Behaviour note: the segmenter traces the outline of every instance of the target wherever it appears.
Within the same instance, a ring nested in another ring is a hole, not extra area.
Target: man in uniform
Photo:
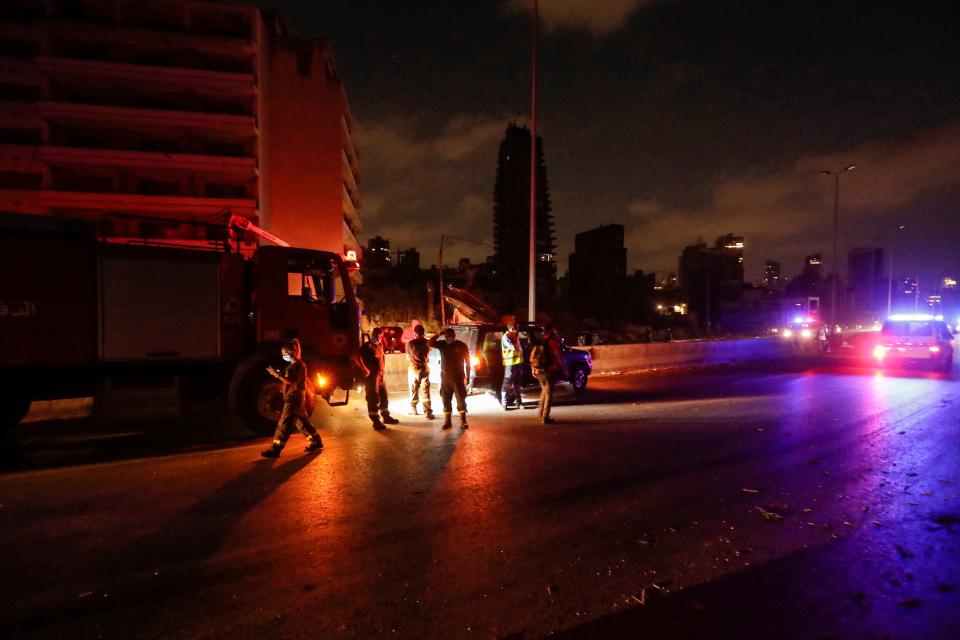
[[[461,429],[468,429],[466,414],[466,385],[469,380],[471,370],[469,349],[465,343],[457,339],[453,328],[447,327],[439,334],[432,337],[428,343],[430,347],[438,349],[441,357],[441,385],[440,392],[444,413],[443,429],[451,429],[452,399],[456,395],[457,407],[460,415]],[[445,340],[440,340],[441,334]]]
[[[559,340],[556,335],[552,324],[548,323],[544,327],[543,334],[539,343],[531,350],[530,363],[532,372],[541,386],[541,392],[539,401],[540,419],[543,424],[553,424],[554,420],[550,415],[554,385],[554,379],[558,373],[562,373],[564,378],[568,377],[561,354]]]
[[[414,337],[406,342],[406,351],[409,362],[408,377],[411,405],[411,415],[418,415],[418,403],[422,392],[424,414],[427,419],[434,419],[431,404],[428,358],[430,350],[430,346],[424,335],[425,331],[422,325],[418,324],[413,327]]]
[[[515,325],[515,320],[511,318],[507,323],[507,330],[501,338],[501,352],[504,369],[503,380],[501,391],[501,406],[505,411],[515,405],[518,409],[522,407],[522,371],[523,355],[518,332]]]
[[[372,330],[369,340],[360,347],[356,360],[357,367],[364,373],[364,391],[369,415],[374,430],[381,430],[385,428],[384,424],[395,424],[400,422],[390,415],[388,396],[384,381],[385,367],[385,358],[381,340],[382,328],[378,327]]]
[[[307,368],[301,357],[301,348],[298,340],[292,339],[284,344],[281,351],[283,359],[288,364],[282,373],[271,367],[266,367],[269,374],[282,382],[283,407],[271,447],[261,452],[262,457],[273,458],[278,457],[291,433],[296,429],[300,431],[308,440],[307,452],[323,449],[323,443],[318,433],[309,421],[307,410],[309,404],[307,396]]]

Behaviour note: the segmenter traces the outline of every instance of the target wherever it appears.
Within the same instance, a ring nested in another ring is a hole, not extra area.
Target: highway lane
[[[22,637],[368,637],[536,638],[558,633],[565,637],[884,637],[958,637],[960,500],[960,387],[954,377],[918,372],[892,375],[867,369],[789,368],[767,366],[595,378],[587,395],[559,405],[554,426],[537,425],[534,411],[498,412],[490,398],[472,398],[471,429],[440,432],[438,423],[402,416],[403,399],[394,402],[402,423],[381,434],[372,431],[356,407],[317,415],[327,447],[320,455],[304,455],[297,435],[277,462],[258,460],[264,439],[183,453],[0,475],[0,542],[4,551],[0,624]]]

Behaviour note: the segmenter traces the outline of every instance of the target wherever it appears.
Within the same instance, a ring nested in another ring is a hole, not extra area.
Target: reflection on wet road
[[[931,374],[894,375],[866,370],[784,370],[770,367],[592,379],[590,392],[556,407],[557,425],[537,425],[534,411],[498,412],[491,398],[471,398],[471,429],[441,433],[438,423],[410,417],[382,434],[348,412],[322,426],[327,449],[319,455],[303,455],[296,437],[278,462],[259,462],[256,444],[228,449],[0,476],[0,540],[6,553],[0,624],[21,636],[229,637],[542,637],[555,632],[570,637],[960,637],[955,611],[960,603],[960,472],[960,386],[950,377]]]

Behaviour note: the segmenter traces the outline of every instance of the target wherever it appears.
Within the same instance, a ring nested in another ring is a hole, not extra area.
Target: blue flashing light
[[[934,316],[929,314],[895,314],[886,318],[890,321],[932,321],[938,319]]]

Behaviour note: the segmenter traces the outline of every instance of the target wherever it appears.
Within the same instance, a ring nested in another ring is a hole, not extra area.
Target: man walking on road
[[[301,358],[301,348],[298,340],[294,339],[284,343],[281,351],[284,361],[289,363],[282,373],[271,367],[267,367],[268,373],[282,382],[283,403],[282,412],[276,429],[272,446],[261,452],[262,457],[277,458],[294,430],[299,430],[308,440],[307,452],[323,449],[322,439],[309,421],[308,408],[311,404],[308,400],[307,377],[308,373],[306,365]]]
[[[518,332],[515,325],[515,320],[511,318],[507,323],[507,330],[501,338],[501,352],[504,371],[501,392],[501,408],[506,411],[515,405],[518,409],[522,407],[522,371],[523,355]]]
[[[384,381],[385,367],[385,356],[380,340],[383,328],[378,327],[373,329],[370,335],[370,339],[361,346],[355,362],[364,375],[364,391],[369,415],[374,430],[381,430],[385,428],[384,424],[395,424],[400,422],[390,415],[388,396]]]
[[[443,429],[451,429],[452,397],[456,396],[458,410],[460,417],[462,429],[467,429],[466,385],[469,380],[471,370],[469,349],[465,343],[457,339],[453,328],[447,327],[441,333],[430,338],[428,345],[439,350],[441,358],[441,385],[440,392],[444,413]],[[440,340],[441,334],[445,340]]]
[[[427,419],[434,419],[431,405],[429,372],[428,359],[430,346],[424,335],[425,331],[422,325],[416,324],[413,328],[414,337],[406,342],[406,351],[409,362],[408,377],[411,405],[411,415],[417,415],[418,403],[422,392],[424,414]]]
[[[554,385],[554,379],[559,372],[567,377],[560,349],[560,345],[552,324],[546,323],[540,342],[531,349],[530,362],[532,372],[539,382],[541,389],[539,403],[540,419],[543,424],[553,424],[554,420],[550,415]]]

